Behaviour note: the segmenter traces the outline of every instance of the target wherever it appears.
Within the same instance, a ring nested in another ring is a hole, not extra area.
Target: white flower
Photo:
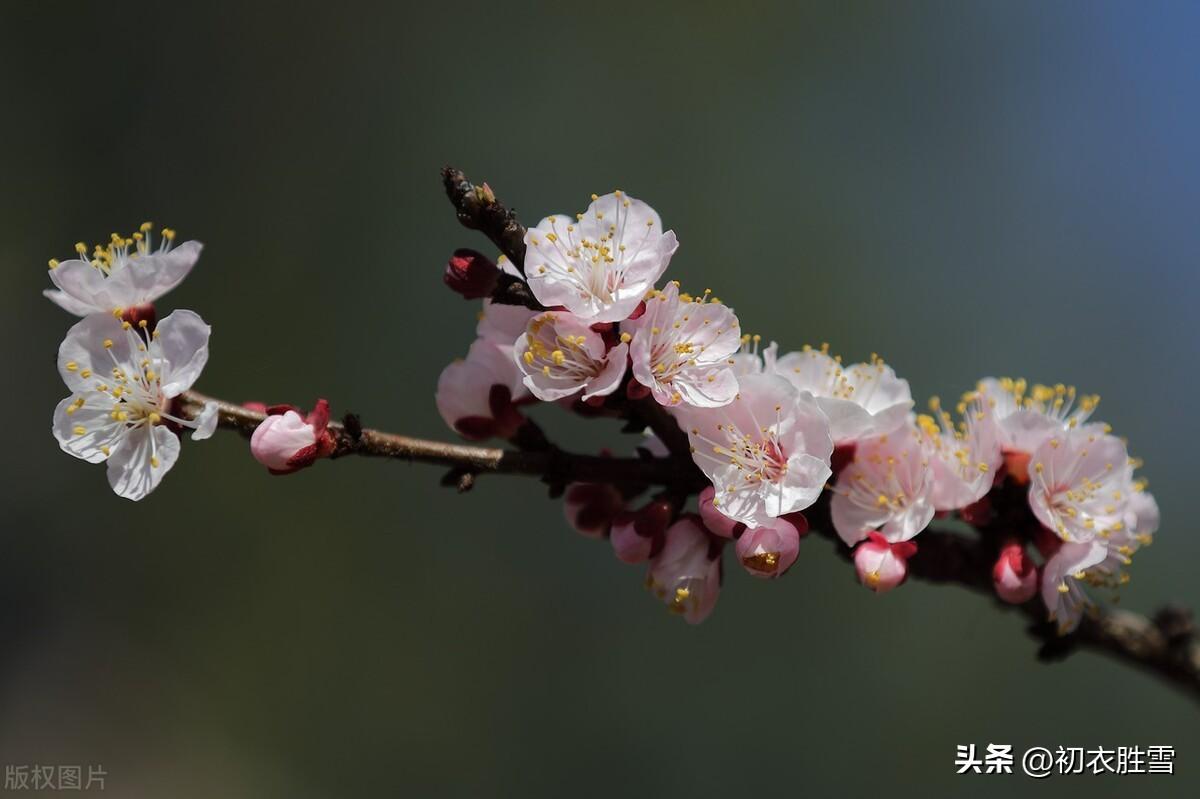
[[[1062,635],[1070,632],[1077,627],[1084,611],[1090,605],[1090,601],[1078,582],[1087,579],[1087,570],[1103,562],[1107,556],[1107,549],[1101,542],[1084,543],[1064,543],[1043,567],[1041,591],[1043,601],[1049,612],[1049,620],[1057,622],[1058,633]]]
[[[163,229],[161,245],[156,250],[152,244],[151,225],[146,223],[128,239],[114,234],[106,249],[97,245],[90,260],[83,242],[75,245],[79,258],[60,262],[51,259],[49,275],[56,288],[45,290],[44,295],[64,309],[79,316],[125,310],[152,303],[178,285],[187,276],[199,257],[202,247],[198,241],[188,241],[172,249],[175,233],[172,229]]]
[[[1104,433],[1097,424],[1071,430],[1065,430],[1046,439],[1031,455],[1029,501],[1033,513],[1042,524],[1067,542],[1090,542],[1098,536],[1105,537],[1130,523],[1128,504],[1133,490],[1130,484],[1130,464],[1124,443],[1114,436]]]
[[[1005,451],[1030,453],[1046,440],[1057,433],[1074,428],[1088,420],[1099,402],[1098,395],[1078,396],[1074,387],[1058,384],[1052,387],[1036,384],[1030,389],[1025,379],[989,378],[980,381],[977,386],[977,392],[989,406],[997,423],[1002,447]]]
[[[546,307],[563,306],[588,323],[621,321],[627,318],[663,274],[678,245],[673,231],[663,232],[660,217],[650,206],[617,190],[600,198],[594,195],[588,210],[573,221],[563,216],[548,216],[526,233],[525,275],[533,294]]]
[[[930,403],[931,410],[936,416],[919,415],[917,421],[931,465],[933,483],[930,497],[936,511],[958,510],[979,500],[992,488],[1002,457],[996,424],[986,403],[975,394],[961,402],[958,408],[962,421],[954,425],[950,414],[942,409],[936,396]]]
[[[671,282],[661,291],[652,291],[646,297],[646,312],[636,319],[622,324],[622,330],[633,333],[630,349],[634,379],[649,389],[657,402],[665,406],[691,405],[697,407],[717,407],[731,402],[739,389],[730,358],[740,347],[740,332],[738,320],[731,310],[718,301],[708,302],[708,293],[696,298],[680,293],[678,282]]]
[[[830,460],[833,448],[827,421],[810,394],[799,391],[776,375],[749,375],[742,378],[739,392],[730,404],[716,408],[680,407],[676,414],[681,427],[688,431],[694,461],[715,485],[714,507],[730,518],[753,527],[769,526],[772,519],[813,505],[831,475]]]
[[[172,414],[172,399],[188,389],[199,376],[207,360],[210,327],[193,311],[178,310],[162,320],[150,335],[147,325],[135,326],[108,313],[88,316],[71,328],[59,349],[58,365],[61,376],[73,394],[58,404],[54,415],[53,432],[63,450],[92,464],[107,460],[109,484],[119,496],[139,501],[153,490],[176,461],[181,446],[174,427],[193,428],[193,439],[208,438],[215,428],[217,407],[210,403],[196,419],[188,420]]]
[[[918,432],[911,423],[892,433],[857,443],[853,462],[840,472],[831,503],[832,522],[842,540],[852,546],[877,530],[890,544],[908,541],[924,530],[934,516],[935,510],[932,498],[933,482],[928,455]]]
[[[582,390],[584,399],[606,396],[618,388],[625,373],[628,361],[628,344],[622,342],[607,352],[604,339],[586,324],[569,313],[549,311],[532,318],[513,347],[515,362],[525,375],[523,382],[533,395],[544,401],[553,401],[574,395]]]
[[[856,364],[843,368],[839,358],[829,356],[827,344],[818,350],[807,346],[801,351],[789,353],[777,359],[775,370],[800,390],[811,392],[829,419],[834,442],[840,445],[889,433],[904,424],[913,405],[912,395],[907,381],[896,377],[894,371],[875,355],[869,363]]]

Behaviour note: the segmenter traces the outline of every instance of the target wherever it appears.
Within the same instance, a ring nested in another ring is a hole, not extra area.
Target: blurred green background
[[[151,218],[207,245],[197,271],[160,306],[195,308],[214,326],[211,361],[197,388],[222,397],[308,404],[318,395],[382,428],[446,437],[431,396],[441,366],[467,350],[476,310],[443,289],[439,272],[451,249],[487,243],[457,225],[437,179],[444,162],[488,182],[531,223],[549,213],[582,211],[589,193],[620,187],[652,203],[683,243],[669,273],[693,290],[709,286],[738,311],[744,328],[792,347],[827,340],[850,360],[882,352],[921,397],[957,394],[988,373],[1072,383],[1103,396],[1100,416],[1130,438],[1163,509],[1164,531],[1138,560],[1124,604],[1146,612],[1171,599],[1196,606],[1195,466],[1200,166],[1198,6],[1172,3],[502,4],[6,3],[0,13],[2,343],[6,426],[0,545],[0,764],[104,764],[109,795],[190,797],[735,795],[772,790],[799,795],[1092,795],[1196,795],[1200,759],[1197,706],[1155,680],[1087,653],[1050,667],[1036,663],[1019,619],[959,590],[914,584],[880,598],[862,589],[824,541],[809,540],[787,578],[765,585],[731,569],[715,615],[697,629],[671,618],[605,544],[574,535],[536,481],[486,478],[465,497],[438,487],[435,468],[345,459],[286,479],[269,477],[230,433],[186,450],[159,492],[136,506],[113,496],[101,470],[61,454],[48,432],[52,407],[64,394],[52,358],[72,318],[40,297],[47,260]],[[956,743],[1031,745],[1175,745],[1175,777],[955,777]],[[611,442],[614,428],[577,424],[546,407],[540,418],[566,444],[582,449]]]

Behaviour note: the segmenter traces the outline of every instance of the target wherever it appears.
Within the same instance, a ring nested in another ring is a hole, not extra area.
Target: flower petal
[[[199,258],[203,245],[195,241],[188,241],[168,251],[161,251],[127,259],[123,268],[111,275],[108,281],[111,285],[110,294],[121,302],[122,307],[152,303],[178,285],[188,274]]]
[[[174,465],[178,457],[180,446],[179,438],[163,425],[141,427],[130,430],[120,445],[114,449],[108,460],[108,480],[114,492],[119,496],[135,501],[141,500],[157,487],[163,477]]]
[[[191,387],[202,371],[208,359],[208,340],[212,329],[198,314],[189,310],[177,310],[158,323],[156,331],[162,354],[168,365],[163,377],[162,390],[164,396],[168,398],[174,397]]]
[[[98,397],[88,404],[85,398],[72,396],[62,400],[55,409],[52,430],[63,451],[90,463],[96,463],[104,461],[119,441],[125,425],[111,418],[111,401],[106,397]],[[83,406],[78,403],[80,399],[85,399]]]
[[[95,395],[97,386],[111,376],[114,363],[127,364],[132,361],[130,338],[127,332],[122,329],[121,322],[108,313],[98,313],[84,318],[71,327],[60,347],[57,361],[60,374],[68,388],[80,394]],[[105,342],[109,342],[111,347],[105,348]]]

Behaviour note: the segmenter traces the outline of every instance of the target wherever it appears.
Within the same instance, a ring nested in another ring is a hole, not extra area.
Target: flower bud
[[[607,534],[614,520],[624,509],[624,502],[620,494],[613,486],[606,484],[574,483],[569,486],[564,495],[564,515],[569,524],[581,535],[591,538],[600,538]]]
[[[449,288],[467,299],[481,299],[491,295],[497,284],[500,272],[496,264],[479,252],[468,249],[457,249],[448,261],[444,276],[444,282]]]
[[[998,596],[1006,602],[1013,604],[1022,604],[1034,597],[1037,592],[1039,581],[1036,567],[1026,553],[1023,545],[1011,538],[1002,548],[992,571],[994,587]]]
[[[619,514],[614,520],[611,529],[610,540],[618,559],[626,563],[639,563],[648,560],[652,554],[662,547],[664,535],[674,513],[674,505],[664,500],[653,500],[636,512]]]
[[[251,438],[251,451],[254,458],[267,467],[272,474],[288,474],[311,465],[319,458],[330,455],[335,447],[335,441],[328,430],[329,406],[327,400],[319,399],[313,411],[305,417],[289,406],[272,406],[267,409],[268,416],[255,430]]]
[[[876,532],[868,533],[868,539],[857,546],[853,557],[858,577],[861,583],[877,593],[884,593],[901,584],[907,576],[907,561],[916,551],[916,545],[910,541],[892,544]]]
[[[646,585],[661,600],[666,603],[671,612],[683,616],[690,624],[698,624],[706,618],[715,606],[719,594],[721,577],[720,548],[712,545],[714,541],[701,524],[699,518],[691,514],[686,514],[666,531],[664,546],[652,562]]]
[[[788,570],[797,558],[801,534],[797,527],[788,520],[781,518],[775,520],[771,526],[748,529],[740,535],[735,546],[735,550],[739,560],[747,571],[754,576],[764,578],[776,578]]]
[[[746,525],[729,518],[719,511],[714,503],[715,495],[715,488],[709,485],[699,494],[699,511],[704,524],[712,534],[726,538],[735,538],[741,531],[746,529]]]

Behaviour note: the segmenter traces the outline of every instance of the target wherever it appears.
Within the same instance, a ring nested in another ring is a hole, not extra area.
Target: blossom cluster
[[[81,242],[75,245],[76,259],[49,261],[49,276],[55,288],[43,292],[54,303],[81,318],[68,332],[58,351],[58,369],[71,394],[57,405],[51,428],[63,451],[89,463],[106,463],[109,483],[116,495],[135,501],[143,499],[157,487],[179,457],[182,431],[190,429],[193,441],[210,438],[218,422],[218,404],[206,401],[199,412],[189,417],[181,412],[180,399],[199,377],[208,360],[211,329],[195,311],[179,309],[159,321],[155,302],[182,282],[198,261],[203,245],[191,240],[174,247],[176,231],[165,227],[155,247],[153,225],[147,222],[128,237],[113,233],[108,243],[91,249]],[[329,404],[321,399],[311,413],[303,417],[295,407],[246,403],[246,407],[267,414],[266,420],[254,431],[250,449],[255,458],[275,474],[288,474],[332,453],[335,444],[328,430]]]
[[[44,292],[50,300],[81,319],[69,329],[58,351],[57,368],[70,393],[55,409],[52,430],[64,452],[90,463],[106,463],[109,483],[116,495],[138,501],[154,490],[179,457],[181,432],[189,428],[195,441],[210,437],[217,423],[217,407],[210,403],[195,418],[186,418],[177,411],[176,399],[193,385],[207,363],[210,328],[193,310],[177,310],[159,321],[153,303],[184,280],[199,257],[203,245],[192,240],[174,247],[175,231],[163,228],[157,248],[151,223],[145,223],[128,237],[113,233],[109,242],[91,250],[82,242],[75,245],[76,257],[65,261],[49,260],[49,276],[55,287]]]
[[[647,586],[675,612],[696,624],[715,606],[722,579],[722,551],[729,542],[744,570],[759,578],[778,578],[794,564],[808,524],[804,511],[827,513],[864,586],[880,594],[905,582],[922,533],[935,518],[954,514],[992,539],[997,553],[993,577],[998,598],[1021,604],[1039,595],[1062,633],[1074,630],[1089,602],[1083,586],[1117,587],[1129,579],[1125,567],[1158,528],[1158,506],[1134,473],[1138,465],[1108,426],[1091,421],[1098,399],[1063,385],[1030,385],[1022,380],[984,378],[949,411],[934,397],[927,413],[916,413],[909,384],[878,356],[847,365],[825,345],[780,354],[778,345],[744,334],[736,314],[707,290],[693,295],[663,276],[680,243],[649,205],[620,191],[596,197],[580,215],[551,215],[526,232],[524,264],[457,250],[447,267],[446,284],[470,300],[486,296],[501,274],[524,280],[544,311],[485,301],[468,356],[444,369],[435,394],[439,411],[450,427],[469,440],[513,437],[525,420],[521,409],[541,400],[580,414],[619,414],[638,403],[655,402],[687,437],[691,459],[709,482],[693,511],[667,492],[637,504],[638,488],[578,483],[565,491],[566,518],[582,535],[608,539],[620,561],[649,564]],[[997,514],[991,499],[1021,491],[1020,513]],[[647,448],[666,456],[665,443],[653,438]]]

